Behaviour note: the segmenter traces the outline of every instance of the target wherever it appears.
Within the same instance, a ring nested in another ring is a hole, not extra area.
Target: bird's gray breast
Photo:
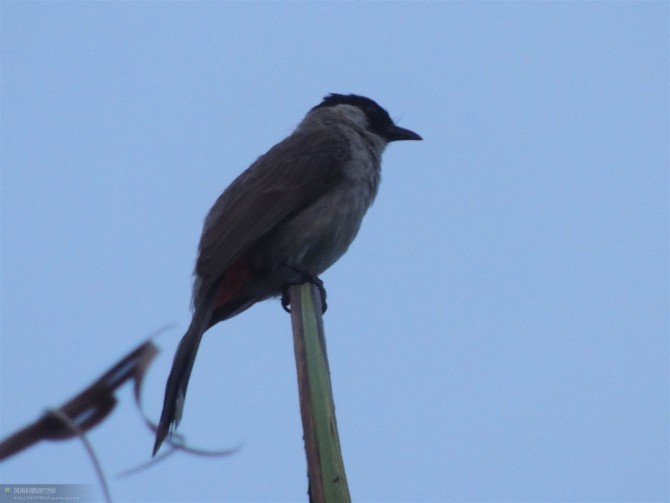
[[[380,178],[380,153],[367,145],[353,145],[350,157],[340,167],[342,175],[339,182],[305,208],[283,224],[274,235],[268,245],[268,253],[264,258],[265,266],[275,267],[281,263],[287,263],[315,275],[322,273],[345,253],[357,234],[364,216],[376,196]],[[268,258],[273,264],[267,263]]]

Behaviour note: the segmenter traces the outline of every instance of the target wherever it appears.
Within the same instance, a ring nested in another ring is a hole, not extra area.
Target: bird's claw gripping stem
[[[281,304],[284,310],[289,313],[291,312],[290,307],[290,297],[289,290],[291,286],[298,285],[309,282],[316,286],[319,290],[321,298],[321,302],[322,314],[326,312],[327,308],[326,295],[326,291],[322,280],[316,276],[306,272],[294,266],[283,264],[287,267],[300,274],[300,280],[286,283],[284,286],[282,291]]]

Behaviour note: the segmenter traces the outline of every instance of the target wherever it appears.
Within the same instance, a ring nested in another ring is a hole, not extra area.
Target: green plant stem
[[[310,283],[291,287],[290,292],[291,314],[299,390],[299,395],[308,470],[310,502],[315,503],[345,503],[351,501],[348,489],[345,471],[341,453],[331,386],[321,312],[322,305],[319,290]]]

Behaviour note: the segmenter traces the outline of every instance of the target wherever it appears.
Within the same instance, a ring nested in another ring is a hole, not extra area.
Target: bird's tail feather
[[[162,443],[169,434],[171,429],[177,426],[181,419],[186,391],[195,359],[203,334],[208,327],[212,312],[211,307],[195,313],[187,331],[181,340],[177,349],[166,385],[163,407],[159,423],[157,427],[153,456],[155,456]]]

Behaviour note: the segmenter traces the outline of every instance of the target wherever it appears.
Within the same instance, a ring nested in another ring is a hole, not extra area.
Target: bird
[[[275,145],[236,178],[217,199],[205,218],[195,266],[192,300],[192,320],[176,351],[165,389],[164,403],[156,432],[153,456],[180,422],[188,383],[203,334],[213,326],[244,311],[257,302],[281,296],[283,308],[288,309],[287,289],[291,285],[313,282],[322,292],[322,311],[326,309],[324,285],[318,277],[345,253],[357,234],[364,216],[376,197],[381,176],[381,156],[389,142],[423,139],[418,134],[395,124],[388,112],[373,100],[360,95],[331,93],[311,109],[290,135]]]

